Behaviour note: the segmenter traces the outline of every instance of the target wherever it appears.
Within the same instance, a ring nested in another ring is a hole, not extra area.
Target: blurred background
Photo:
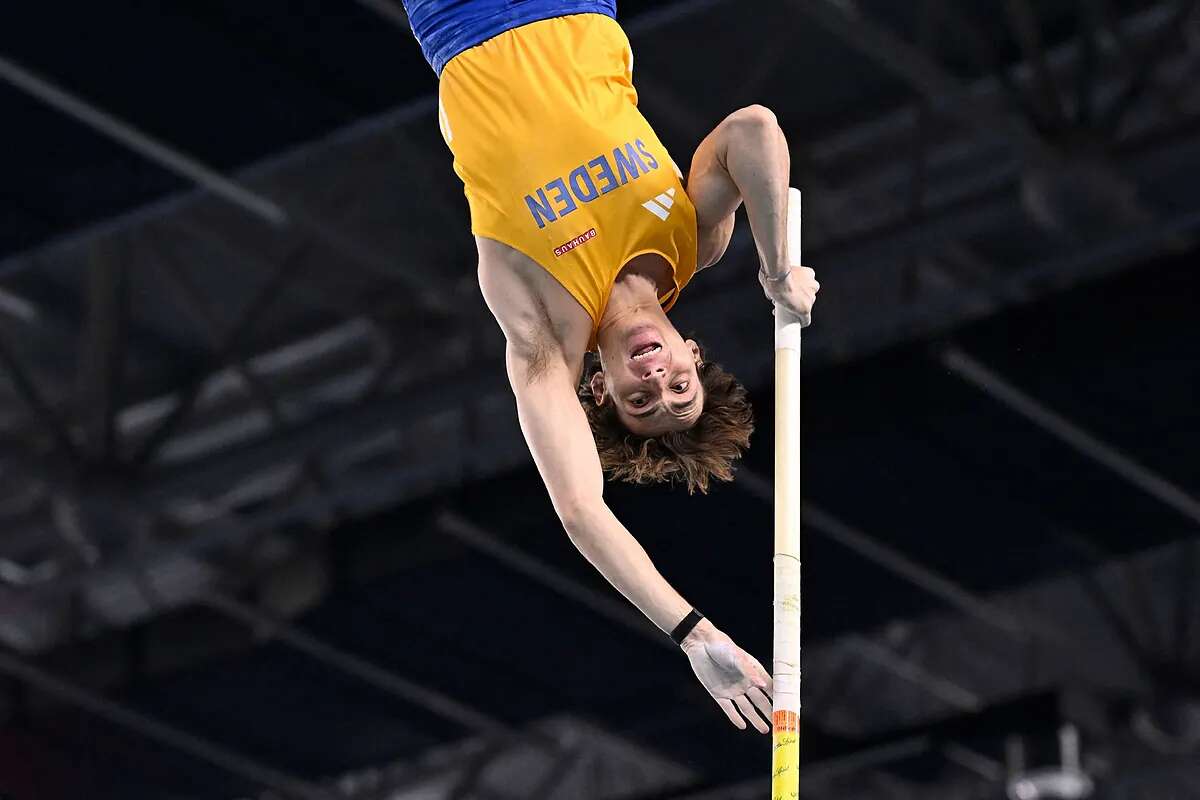
[[[7,4],[0,15],[0,793],[12,799],[717,800],[768,796],[769,740],[732,729],[690,673],[686,660],[595,574],[561,532],[517,429],[498,333],[479,296],[466,205],[436,124],[436,85],[394,0]],[[793,183],[805,190],[805,257],[824,285],[805,351],[804,798],[1200,799],[1200,451],[1197,234],[1200,229],[1200,2],[1102,0],[621,0],[643,110],[680,163],[727,112],[756,101],[774,108],[793,147]],[[772,317],[754,276],[756,256],[744,219],[723,262],[690,285],[675,317],[751,387],[760,427],[737,481],[705,496],[611,485],[606,496],[672,583],[742,645],[770,663]]]

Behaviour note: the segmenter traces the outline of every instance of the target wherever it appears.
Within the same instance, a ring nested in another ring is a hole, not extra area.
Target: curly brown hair
[[[590,387],[591,377],[602,368],[598,359],[593,358],[584,374],[578,395],[589,420],[603,469],[610,479],[638,484],[665,482],[686,485],[689,493],[707,493],[711,479],[729,481],[733,479],[733,462],[747,449],[754,426],[753,414],[746,389],[719,365],[704,360],[702,353],[697,369],[704,392],[704,408],[698,420],[691,428],[650,437],[640,436],[629,431],[620,419],[612,402],[598,404]]]

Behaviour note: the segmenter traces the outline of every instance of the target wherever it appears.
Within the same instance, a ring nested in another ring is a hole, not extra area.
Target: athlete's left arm
[[[698,264],[707,267],[721,259],[732,234],[736,210],[744,202],[759,256],[764,290],[770,299],[795,313],[807,323],[819,286],[812,270],[804,267],[789,271],[786,248],[790,156],[786,139],[773,113],[763,106],[748,106],[729,115],[702,141],[693,157],[687,185],[688,194],[697,210],[698,240]]]

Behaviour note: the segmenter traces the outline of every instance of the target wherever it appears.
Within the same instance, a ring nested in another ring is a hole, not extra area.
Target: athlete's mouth
[[[640,360],[661,351],[662,347],[660,343],[652,342],[638,348],[629,355],[634,360]]]

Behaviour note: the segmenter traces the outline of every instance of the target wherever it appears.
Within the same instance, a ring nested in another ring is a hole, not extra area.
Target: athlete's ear
[[[698,364],[703,360],[703,355],[699,345],[695,340],[689,338],[684,341],[685,347],[686,345],[693,356],[694,362]]]
[[[604,371],[597,371],[592,376],[590,380],[590,388],[597,406],[603,405],[606,399],[606,385]]]

